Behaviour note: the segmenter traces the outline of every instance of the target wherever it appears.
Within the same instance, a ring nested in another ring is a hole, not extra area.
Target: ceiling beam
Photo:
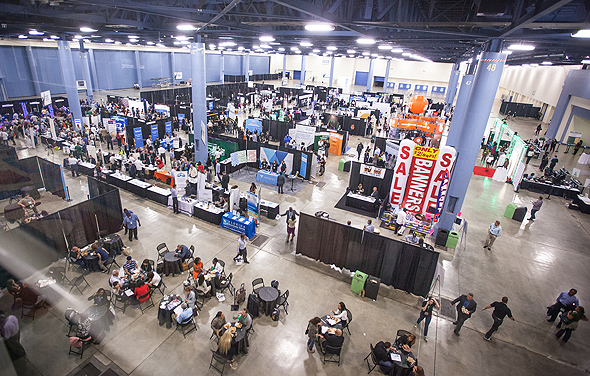
[[[547,1],[542,4],[546,5],[537,9],[520,18],[510,26],[503,29],[500,33],[499,37],[505,37],[521,29],[525,26],[532,23],[550,13],[573,1],[571,0],[554,0],[552,1]]]
[[[220,12],[214,18],[207,22],[199,28],[199,30],[205,27],[210,24],[214,24],[215,22],[216,21],[222,17],[232,9],[238,5],[242,0],[234,0],[229,4]]]

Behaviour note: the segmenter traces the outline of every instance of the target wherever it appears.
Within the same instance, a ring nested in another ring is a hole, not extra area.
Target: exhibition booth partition
[[[348,189],[351,191],[356,191],[359,183],[363,186],[365,195],[370,195],[374,187],[377,187],[379,199],[384,200],[388,199],[394,173],[394,169],[384,168],[380,168],[370,165],[366,165],[356,161],[352,161],[349,179]]]
[[[127,124],[125,128],[125,136],[128,141],[134,140],[135,147],[144,147],[143,141],[149,137],[153,140],[157,137],[161,140],[163,140],[167,132],[172,137],[172,119],[170,118],[156,120],[154,121],[146,122],[140,119],[127,117]],[[141,138],[141,143],[137,141]]]
[[[11,159],[10,161],[4,160],[0,161],[0,199],[5,199],[22,193],[22,189],[26,187],[32,187],[36,189],[44,188],[46,191],[62,198],[66,197],[65,185],[63,178],[63,172],[61,166],[36,156],[18,160]]]
[[[427,296],[431,286],[436,271],[439,254],[435,251],[368,232],[327,219],[315,217],[301,212],[298,229],[299,235],[304,234],[306,236],[299,236],[295,252],[330,265],[354,271],[358,270],[381,279],[381,283],[420,296]]]

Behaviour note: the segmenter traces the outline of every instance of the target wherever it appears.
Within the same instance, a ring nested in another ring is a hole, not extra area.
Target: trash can
[[[346,172],[350,172],[351,166],[351,161],[347,161],[348,162],[345,162],[344,166],[344,170],[342,171]]]
[[[523,222],[527,212],[527,207],[518,207],[514,212],[512,219],[517,221],[519,222]]]
[[[448,237],[446,243],[446,248],[448,248],[455,249],[458,243],[459,237],[459,236],[458,232],[454,231],[451,231],[448,235]]]
[[[446,246],[447,238],[448,240],[449,231],[445,229],[439,229],[435,240],[435,245],[444,246],[442,247]]]
[[[338,167],[339,172],[340,171],[344,171],[345,160],[344,159],[340,159]]]
[[[365,297],[371,299],[376,300],[377,298],[380,285],[380,278],[372,276],[369,276],[365,284]]]
[[[352,279],[351,287],[351,291],[355,293],[360,295],[363,289],[364,289],[365,283],[368,277],[368,275],[367,274],[357,270],[354,275]]]
[[[505,211],[504,216],[508,218],[513,218],[514,213],[518,206],[514,203],[512,203],[507,206]]]

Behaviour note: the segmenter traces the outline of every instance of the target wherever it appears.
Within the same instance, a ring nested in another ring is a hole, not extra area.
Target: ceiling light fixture
[[[22,34],[17,37],[20,39],[25,39],[29,37],[27,36]]]
[[[115,41],[114,43],[115,45],[119,45],[123,43],[120,41]]]
[[[364,56],[368,56],[371,54],[368,52],[363,52],[362,55]]]
[[[354,54],[357,52],[354,50],[347,50],[347,53],[350,54]]]
[[[313,32],[327,32],[332,31],[336,28],[332,25],[327,23],[315,22],[313,23],[308,24],[305,26],[305,30]]]
[[[180,24],[176,26],[177,30],[184,31],[192,31],[197,29],[197,28],[190,24]]]
[[[574,34],[571,34],[572,37],[577,38],[590,38],[590,29],[582,29],[580,30]]]
[[[112,39],[108,38],[103,41],[106,43],[113,43],[114,41]]]
[[[362,44],[374,44],[376,43],[375,39],[369,38],[359,38],[358,40],[357,38],[357,43]]]
[[[585,59],[580,62],[583,64],[590,64],[590,59]]]
[[[167,47],[161,43],[157,43],[159,44],[156,44],[156,46],[162,48]]]
[[[278,50],[279,51],[283,52],[284,50],[285,52],[285,48],[281,47],[279,47]]]
[[[504,50],[500,52],[503,54],[510,55],[514,52],[509,50]]]
[[[88,33],[95,32],[98,30],[96,29],[95,29],[85,26],[82,27],[81,26],[79,30],[82,32]]]
[[[238,45],[233,41],[227,41],[225,42],[219,43],[219,46],[228,47],[232,47]]]
[[[31,29],[29,32],[30,35],[43,35],[44,33],[45,32],[40,32],[35,29]]]
[[[316,53],[316,54],[321,52],[320,49],[313,49],[313,52]]]
[[[395,53],[403,53],[403,49],[399,48],[392,48],[390,52]]]
[[[275,38],[269,35],[266,35],[259,37],[259,39],[262,42],[272,42],[276,39]]]
[[[328,46],[326,49],[330,51],[334,51],[337,50],[337,47],[333,46]]]
[[[531,45],[523,44],[513,44],[509,46],[508,49],[515,51],[531,51],[535,49],[535,46]]]
[[[244,49],[244,47],[242,46],[240,46],[236,49],[239,51],[243,51]]]
[[[59,36],[55,35],[51,35],[50,38],[53,39],[59,39]]]
[[[403,54],[402,52],[402,56],[408,56],[412,55],[412,54],[408,52],[404,52]]]
[[[540,64],[545,65],[551,65],[554,64],[550,61],[544,61]]]
[[[270,45],[266,44],[261,44],[260,47],[262,49],[270,49],[271,47]]]
[[[392,46],[388,45],[380,45],[379,44],[378,49],[383,50],[391,50],[392,48]]]
[[[147,45],[154,45],[155,43],[151,41],[146,42]]]
[[[299,51],[298,47],[294,46],[289,49],[292,51]]]
[[[306,41],[302,41],[301,43],[300,41],[300,46],[305,47],[310,47],[314,45],[310,42]]]

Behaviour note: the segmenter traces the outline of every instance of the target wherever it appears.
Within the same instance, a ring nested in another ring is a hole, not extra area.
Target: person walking
[[[176,184],[174,184],[170,191],[171,191],[172,203],[174,215],[179,213],[178,202],[178,195],[177,188]]]
[[[284,194],[283,187],[285,183],[285,176],[283,172],[280,172],[277,178],[277,185],[278,193],[280,194]]]
[[[20,332],[19,323],[17,317],[13,315],[7,315],[2,311],[0,311],[0,334],[6,347],[8,354],[13,361],[22,357],[26,356],[26,352],[21,343],[20,342]]]
[[[534,146],[532,145],[530,145],[527,150],[526,157],[526,162],[524,162],[528,165],[531,159],[533,158],[534,154]]]
[[[318,327],[321,321],[320,317],[315,317],[308,322],[308,326],[306,332],[307,337],[308,336],[307,346],[307,350],[310,354],[311,353],[315,352],[314,347],[315,343],[318,339]]]
[[[546,321],[550,322],[554,322],[557,317],[562,309],[567,310],[572,310],[579,305],[579,300],[575,295],[577,294],[577,290],[572,288],[568,291],[564,291],[560,294],[556,300],[556,303],[549,307],[547,307],[547,316],[551,317]]]
[[[423,301],[421,310],[420,311],[420,315],[417,321],[414,326],[416,329],[421,321],[425,320],[424,329],[424,341],[429,342],[427,337],[429,325],[431,321],[433,311],[436,307],[438,310],[439,306],[437,301],[432,296],[427,299]]]
[[[543,172],[545,168],[548,164],[549,162],[548,154],[546,151],[542,157],[542,159],[539,169],[540,167],[541,172]]]
[[[555,167],[559,160],[558,161],[557,155],[554,155],[550,162],[550,166],[549,164],[550,170],[554,170]]]
[[[542,124],[539,124],[536,129],[535,132],[535,134],[537,137],[542,129]]]
[[[537,201],[531,201],[532,203],[531,216],[527,219],[533,221],[537,218],[535,216],[536,214],[540,209],[543,203],[543,199],[542,196],[539,196]]]
[[[363,144],[361,143],[363,142],[359,142],[359,144],[358,144],[356,149],[357,151],[358,157],[359,162],[362,154],[362,151],[364,148]]]
[[[486,249],[491,250],[491,248],[495,241],[497,237],[501,235],[502,229],[500,225],[500,222],[501,221],[497,220],[489,226],[488,232],[483,248],[488,248]]]
[[[557,145],[558,141],[554,138],[551,143],[550,148],[550,152],[554,152]]]
[[[123,225],[127,227],[129,234],[129,240],[131,243],[134,237],[136,241],[137,239],[138,241],[137,232],[137,227],[141,225],[140,221],[136,214],[133,213],[127,210],[124,210],[125,215],[124,216]]]
[[[286,220],[287,226],[287,241],[289,241],[289,236],[291,236],[291,241],[292,241],[295,235],[295,229],[296,217],[300,214],[291,207],[288,208],[290,209],[285,212],[286,213],[281,214],[281,216],[287,216]]]
[[[484,339],[490,341],[493,333],[498,330],[499,326],[503,323],[503,319],[507,316],[512,320],[515,320],[511,313],[511,311],[507,305],[508,301],[508,297],[502,297],[501,302],[496,301],[482,309],[483,312],[487,309],[494,308],[494,310],[492,314],[493,324],[489,331],[484,335]]]
[[[459,333],[461,328],[467,319],[469,319],[476,310],[477,304],[473,299],[474,296],[473,293],[468,293],[467,295],[463,294],[458,297],[450,303],[450,307],[457,303],[459,303],[456,308],[457,312],[457,320],[452,324],[457,325],[453,333],[460,337]]]
[[[573,155],[576,155],[579,150],[581,147],[583,143],[583,142],[584,141],[580,140],[575,144],[574,148]]]
[[[247,238],[245,234],[241,234],[239,239],[238,240],[237,250],[237,254],[235,258],[232,260],[237,261],[238,257],[242,257],[244,262],[244,263],[249,264],[249,262],[247,259],[247,253],[246,244],[248,239]]]

